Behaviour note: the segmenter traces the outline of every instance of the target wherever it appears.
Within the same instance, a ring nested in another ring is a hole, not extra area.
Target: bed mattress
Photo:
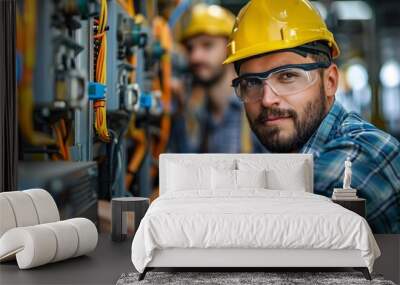
[[[192,190],[166,193],[154,201],[140,224],[132,243],[132,262],[140,273],[153,258],[155,250],[173,248],[196,248],[200,249],[215,248],[277,249],[308,249],[359,250],[366,266],[372,272],[374,260],[379,257],[380,252],[369,226],[364,218],[334,203],[328,198],[310,193],[298,191],[285,191],[262,189],[243,189],[239,191],[228,191],[208,192]]]

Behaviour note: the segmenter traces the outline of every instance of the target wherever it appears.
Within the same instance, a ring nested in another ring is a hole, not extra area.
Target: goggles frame
[[[232,80],[232,85],[231,85],[234,89],[236,94],[242,102],[254,102],[261,98],[252,100],[244,98],[246,96],[241,96],[237,90],[239,87],[241,80],[248,78],[257,78],[264,82],[266,80],[270,77],[271,74],[281,71],[294,68],[303,70],[308,71],[315,70],[321,68],[326,68],[330,66],[332,62],[314,62],[316,63],[296,64],[290,64],[277,67],[264,72],[256,73],[247,73],[243,74]],[[276,93],[275,89],[272,90]],[[270,88],[274,88],[271,85]],[[279,94],[277,95],[284,96]]]
[[[232,84],[231,86],[235,88],[239,86],[240,80],[244,79],[247,77],[257,77],[264,80],[268,78],[270,74],[271,74],[278,71],[287,69],[292,68],[298,68],[307,71],[309,71],[321,68],[328,68],[331,64],[332,63],[324,62],[314,62],[316,63],[296,64],[290,64],[277,67],[264,72],[256,73],[247,73],[243,74],[232,80]]]

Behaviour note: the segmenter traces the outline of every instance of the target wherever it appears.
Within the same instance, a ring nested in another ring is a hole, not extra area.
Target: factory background
[[[175,151],[170,139],[175,117],[179,109],[179,99],[182,94],[198,94],[192,88],[192,82],[185,59],[185,52],[178,39],[185,22],[185,14],[195,3],[219,4],[236,14],[247,1],[235,0],[215,1],[155,0],[142,1],[124,0],[21,0],[1,2],[1,24],[2,60],[0,108],[1,165],[0,188],[6,191],[39,187],[48,190],[56,201],[63,219],[78,216],[88,217],[107,231],[110,226],[110,199],[114,197],[135,196],[155,198],[158,194],[158,157],[160,153]],[[365,119],[399,139],[400,135],[400,4],[397,0],[373,1],[338,1],[324,0],[312,2],[318,9],[338,41],[342,53],[337,62],[341,73],[339,90],[336,97],[347,110],[357,112]]]

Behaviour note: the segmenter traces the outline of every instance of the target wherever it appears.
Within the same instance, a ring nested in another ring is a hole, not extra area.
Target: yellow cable
[[[21,134],[28,143],[35,146],[50,145],[55,144],[55,140],[47,134],[39,131],[35,130],[33,116],[34,107],[33,86],[33,79],[36,56],[35,58],[36,51],[35,30],[37,26],[36,12],[37,4],[37,0],[26,0],[24,3],[24,8],[21,13],[17,9],[17,49],[21,52],[23,60],[23,71],[21,81],[18,87],[18,118]]]
[[[108,12],[107,9],[107,0],[101,0],[101,10],[98,25],[98,30],[95,38],[100,39],[100,48],[96,63],[95,80],[100,83],[106,85],[107,79],[107,37],[106,32]],[[110,139],[107,126],[106,105],[106,100],[98,100],[94,102],[95,114],[95,126],[96,132],[102,141],[109,142]]]

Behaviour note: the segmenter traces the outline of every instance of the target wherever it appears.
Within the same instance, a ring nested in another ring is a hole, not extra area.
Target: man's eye
[[[208,50],[213,48],[214,47],[214,43],[210,41],[207,41],[203,43],[203,48]]]
[[[289,71],[280,73],[279,72],[278,79],[281,83],[282,82],[291,82],[297,78],[298,76],[299,75],[295,72],[290,72]]]
[[[242,88],[250,89],[253,88],[260,86],[262,83],[262,81],[260,79],[256,78],[250,78],[243,80],[241,83]]]

